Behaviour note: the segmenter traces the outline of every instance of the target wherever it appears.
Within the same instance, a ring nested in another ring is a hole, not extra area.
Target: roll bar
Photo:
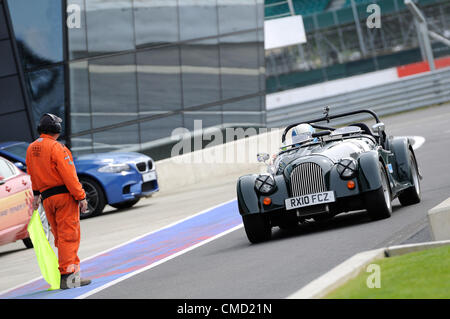
[[[286,135],[289,130],[296,126],[304,123],[311,124],[313,127],[327,129],[331,129],[331,128],[324,126],[317,125],[313,125],[312,123],[326,121],[328,122],[333,119],[352,115],[364,113],[367,113],[374,117],[376,123],[380,123],[380,119],[379,118],[375,112],[369,109],[366,109],[348,112],[341,113],[333,115],[329,115],[328,113],[329,109],[327,107],[325,113],[325,115],[319,118],[300,122],[288,125],[285,129],[282,136],[282,142],[285,142],[286,138]]]

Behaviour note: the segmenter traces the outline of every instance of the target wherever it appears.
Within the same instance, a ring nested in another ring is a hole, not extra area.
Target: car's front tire
[[[413,185],[401,193],[398,198],[399,198],[400,204],[404,206],[416,204],[421,201],[421,197],[420,178],[417,163],[415,158],[412,152],[410,150],[410,162],[411,176],[412,180],[411,181]]]
[[[392,199],[391,192],[387,175],[383,166],[379,161],[379,172],[382,186],[377,190],[369,192],[365,194],[365,201],[367,212],[372,220],[378,220],[388,218],[391,216],[392,210]]]
[[[259,214],[252,214],[248,215],[244,215],[243,220],[244,228],[248,238],[251,243],[258,243],[266,241],[270,239],[272,231],[271,230],[270,220],[265,215]]]
[[[85,191],[88,204],[88,210],[84,213],[80,213],[80,219],[92,217],[101,214],[106,204],[106,199],[102,187],[94,180],[90,178],[86,177],[80,177],[79,179],[82,186]]]

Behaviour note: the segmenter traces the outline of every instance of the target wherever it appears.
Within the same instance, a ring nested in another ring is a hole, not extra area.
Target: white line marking
[[[237,230],[243,227],[242,222],[241,224],[221,233],[190,247],[176,253],[163,259],[149,265],[133,272],[127,274],[117,279],[107,283],[106,284],[77,297],[74,299],[83,299],[103,290],[140,273],[155,267],[161,264],[197,248]]]
[[[124,243],[119,244],[108,249],[100,252],[84,259],[79,263],[81,263],[89,260],[118,248],[126,245],[130,243],[138,240],[146,236],[174,226],[183,222],[190,219],[208,212],[217,208],[226,205],[238,199],[233,197],[233,199],[211,207],[206,209],[187,217],[155,230],[149,232],[134,238]],[[36,278],[15,286],[13,288],[9,288],[5,290],[0,292],[0,296],[1,296],[19,288],[27,285],[33,282],[44,278],[41,276]]]
[[[418,149],[419,148],[425,143],[426,139],[424,137],[420,136],[413,136],[411,137],[414,141],[414,142],[412,146],[414,150]]]
[[[394,136],[397,137],[405,137],[411,140],[412,140],[413,144],[412,143],[413,150],[419,149],[425,142],[427,140],[424,137],[420,136]]]

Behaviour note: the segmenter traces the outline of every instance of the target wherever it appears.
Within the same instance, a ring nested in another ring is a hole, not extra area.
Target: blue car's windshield
[[[4,148],[5,151],[17,157],[25,159],[26,157],[27,147],[28,149],[29,144],[27,143],[22,143],[20,144],[15,144]]]

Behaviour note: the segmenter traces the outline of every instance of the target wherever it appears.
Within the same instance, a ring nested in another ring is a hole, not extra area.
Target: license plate
[[[156,172],[152,171],[154,172],[150,172],[143,174],[142,175],[143,182],[152,181],[150,180],[155,180],[156,178]]]
[[[335,196],[333,191],[327,191],[329,192],[324,192],[312,194],[304,195],[297,197],[289,198],[285,200],[285,205],[287,210],[310,206],[315,205],[328,203],[335,202]]]

